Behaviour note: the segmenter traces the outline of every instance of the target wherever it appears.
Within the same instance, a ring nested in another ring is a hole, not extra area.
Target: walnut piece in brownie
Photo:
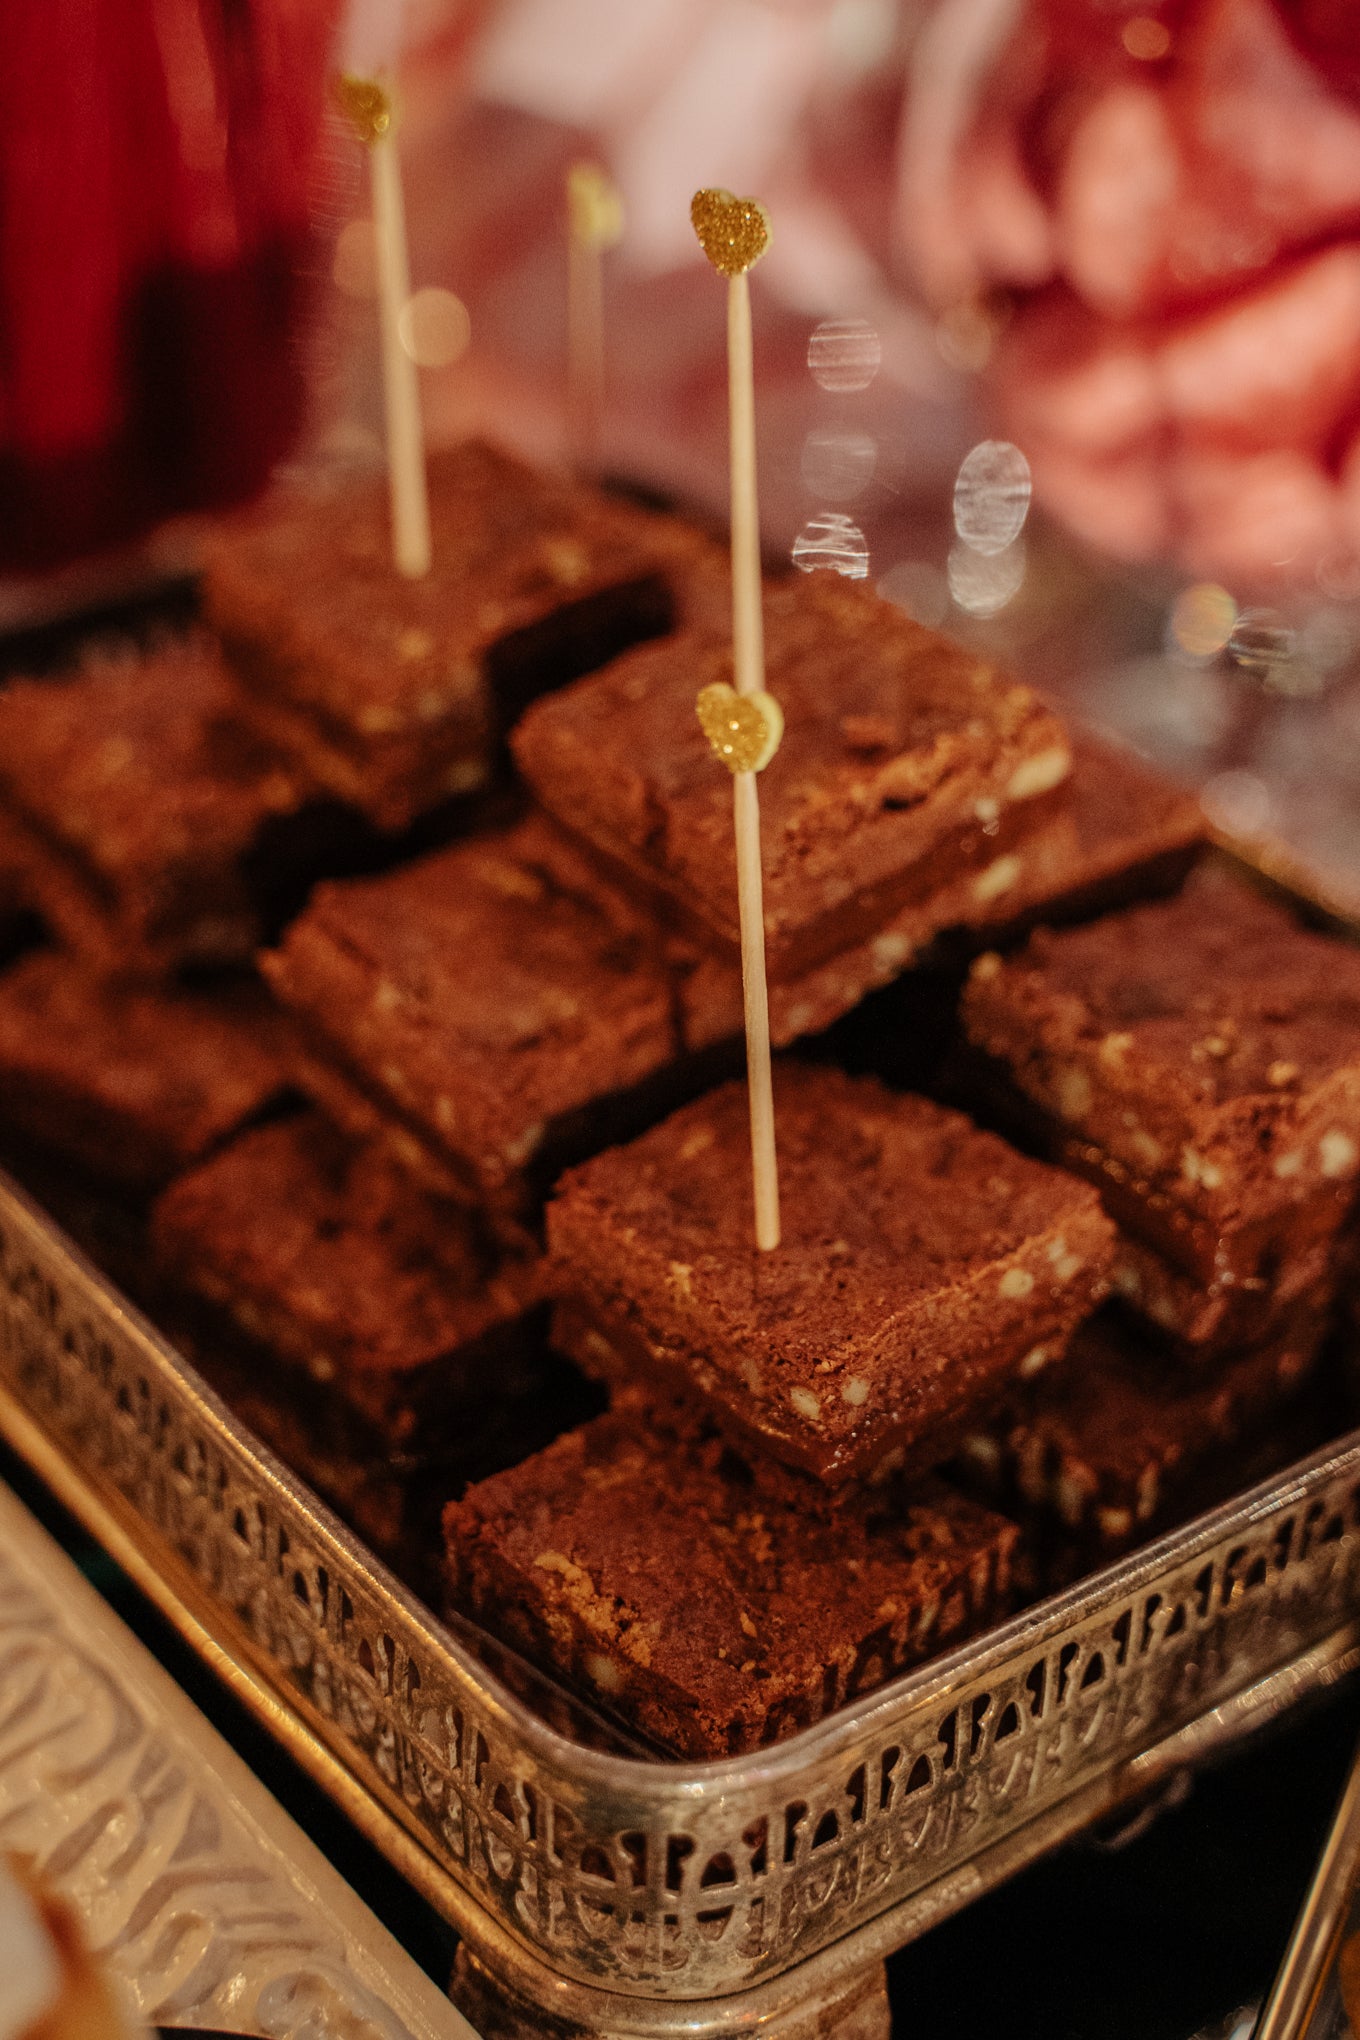
[[[779,752],[761,776],[766,948],[770,977],[776,984],[802,975],[849,947],[870,940],[905,908],[927,901],[963,873],[990,862],[1037,825],[1070,768],[1070,746],[1061,722],[1031,691],[837,576],[822,573],[765,590],[767,684],[784,709],[785,733]],[[511,738],[516,760],[543,805],[632,883],[677,915],[688,932],[734,956],[739,950],[731,789],[695,719],[694,702],[701,685],[730,677],[730,638],[696,631],[637,648],[600,673],[534,705]]]
[[[532,817],[508,830],[464,842],[379,879],[323,886],[262,968],[279,997],[299,1019],[305,1041],[300,1080],[325,1108],[357,1134],[384,1139],[412,1173],[436,1190],[487,1204],[506,1226],[527,1224],[557,1168],[636,1128],[674,1101],[678,1041],[670,982],[653,925],[620,897],[543,818]]]
[[[361,809],[380,829],[400,830],[436,805],[485,781],[496,738],[532,696],[592,669],[625,648],[670,626],[687,572],[702,573],[716,555],[710,541],[677,519],[662,517],[474,441],[431,453],[428,464],[433,565],[424,579],[404,579],[392,566],[387,487],[380,477],[276,497],[222,538],[208,558],[206,608],[247,688],[257,723],[314,783]]]
[[[661,1431],[616,1410],[569,1434],[520,1465],[472,1488],[444,1514],[449,1590],[454,1607],[678,1756],[705,1759],[769,1745],[811,1724],[1005,1612],[1016,1527],[935,1480],[908,1491],[898,1483],[816,1515],[754,1488],[744,1464],[713,1437]]]
[[[283,1024],[257,984],[211,990],[145,989],[108,982],[77,959],[49,951],[34,951],[0,975],[0,1118],[22,1134],[107,1180],[136,1187],[155,1186],[198,1159],[281,1098],[289,1083]]]
[[[0,693],[0,794],[7,806],[29,886],[44,917],[68,945],[110,970],[153,973],[188,962],[218,964],[245,960],[261,938],[260,912],[247,869],[248,855],[271,819],[292,814],[301,800],[294,778],[242,724],[235,689],[214,646],[196,637],[136,661],[110,663],[58,680],[17,681]]]
[[[565,1176],[547,1210],[553,1289],[591,1319],[599,1341],[591,1370],[612,1379],[642,1378],[709,1408],[737,1436],[830,1485],[900,1466],[923,1471],[951,1451],[978,1411],[994,1405],[1036,1349],[1056,1355],[1105,1290],[1113,1230],[1088,1185],[1025,1158],[954,1111],[829,1068],[780,1063],[774,1076],[784,1238],[776,1252],[759,1253],[752,1236],[746,1087],[732,1083],[686,1107],[627,1147],[609,1151]]]
[[[1147,1248],[1190,1281],[1160,1285],[1169,1330],[1217,1341],[1267,1329],[1267,1315],[1312,1289],[1352,1204],[1360,1155],[1360,949],[1299,927],[1285,911],[1219,868],[1193,874],[1180,896],[1060,932],[1041,929],[1010,959],[986,953],[973,966],[961,1009],[969,1041],[1035,1113],[1033,1131],[1046,1152],[1096,1182],[1112,1215],[1138,1247],[1116,1264],[1116,1279],[1136,1305],[1141,1296],[1140,1259]]]
[[[540,1293],[536,1265],[500,1256],[469,1214],[420,1196],[382,1156],[355,1146],[315,1113],[259,1126],[168,1187],[153,1211],[152,1236],[158,1262],[179,1284],[224,1309],[242,1329],[374,1427],[390,1451],[410,1446],[421,1431],[445,1423],[454,1395],[471,1391]]]
[[[1166,1526],[1214,1468],[1280,1414],[1306,1381],[1329,1325],[1326,1311],[1304,1309],[1267,1343],[1224,1360],[1211,1374],[1185,1375],[1115,1312],[1101,1312],[1078,1331],[1063,1361],[1018,1392],[1002,1417],[966,1438],[959,1459],[960,1473],[971,1490],[1010,1512],[1035,1512],[1063,1546],[1074,1546],[1090,1566]],[[1074,1553],[1064,1549],[1062,1571],[1070,1572]]]

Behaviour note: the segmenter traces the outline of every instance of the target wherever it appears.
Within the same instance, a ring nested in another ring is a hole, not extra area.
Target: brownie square
[[[1171,1522],[1216,1470],[1231,1468],[1235,1448],[1250,1442],[1289,1405],[1308,1377],[1328,1328],[1327,1312],[1305,1308],[1267,1343],[1225,1359],[1211,1374],[1186,1375],[1114,1311],[1102,1311],[1078,1331],[1064,1360],[1020,1391],[1001,1418],[966,1438],[960,1456],[960,1474],[971,1488],[1001,1508],[1036,1515],[1061,1550],[1060,1569],[1069,1576],[1079,1553],[1087,1566],[1114,1555]]]
[[[303,1086],[354,1132],[383,1139],[418,1178],[440,1192],[486,1204],[507,1227],[530,1224],[546,1187],[563,1164],[633,1130],[675,1102],[680,1044],[668,971],[652,923],[605,883],[547,821],[534,816],[508,830],[459,844],[382,879],[324,886],[262,967],[279,997],[297,1017],[305,1041],[299,1071]]]
[[[444,1606],[442,1514],[452,1496],[547,1444],[562,1431],[593,1416],[601,1405],[600,1393],[546,1347],[540,1336],[540,1313],[532,1313],[455,1358],[449,1373],[431,1371],[428,1393],[414,1394],[405,1407],[417,1417],[408,1434],[395,1443],[369,1409],[279,1358],[273,1349],[232,1322],[218,1306],[163,1290],[156,1303],[156,1321],[238,1418],[323,1500],[436,1612]],[[535,1681],[534,1702],[543,1708],[541,1681]]]
[[[1266,1338],[1301,1305],[1323,1306],[1335,1292],[1336,1226],[1330,1198],[1303,1202],[1276,1227],[1254,1273],[1206,1280],[1185,1270],[1127,1229],[1118,1233],[1111,1270],[1112,1293],[1135,1317],[1161,1334],[1169,1350],[1196,1366]]]
[[[600,1392],[547,1348],[535,1265],[499,1254],[467,1213],[420,1196],[380,1155],[356,1147],[314,1114],[250,1133],[168,1190],[154,1211],[155,1316],[242,1420],[323,1496],[432,1607],[442,1602],[440,1513],[452,1494],[532,1452],[600,1408]]]
[[[869,940],[847,948],[808,973],[769,987],[771,1039],[780,1047],[832,1025],[873,991],[896,979],[943,937],[961,937],[969,948],[984,934],[994,941],[1014,940],[1038,918],[1069,919],[1177,887],[1206,838],[1199,802],[1128,755],[1078,733],[1072,738],[1073,768],[1060,793],[1060,805],[1013,845],[888,919]],[[727,954],[709,951],[677,978],[685,1038],[693,1049],[738,1035],[744,1023],[740,971]]]
[[[1059,818],[1013,854],[989,865],[974,882],[959,925],[975,930],[1014,931],[1041,915],[1050,922],[1093,915],[1133,901],[1177,890],[1207,839],[1207,827],[1198,799],[1126,751],[1077,731],[1072,738],[1073,762]]]
[[[204,990],[142,989],[106,981],[77,959],[48,951],[34,951],[0,975],[0,1117],[12,1128],[110,1182],[152,1188],[205,1154],[283,1097],[289,1082],[283,1026],[258,984]]]
[[[369,1427],[337,1423],[333,1412],[317,1411],[321,1391],[299,1393],[296,1380],[265,1346],[217,1323],[201,1323],[176,1311],[173,1304],[160,1320],[168,1336],[243,1424],[342,1517],[376,1553],[427,1600],[438,1606],[438,1573],[426,1562],[418,1529],[413,1536],[413,1471],[402,1455],[394,1454]],[[347,1435],[358,1428],[362,1443]]]
[[[359,808],[380,828],[392,831],[486,779],[495,739],[533,696],[597,666],[631,644],[669,627],[678,606],[673,584],[714,557],[710,541],[675,519],[660,517],[474,441],[431,453],[428,466],[433,565],[424,579],[405,579],[392,566],[387,486],[382,477],[281,494],[220,539],[207,562],[206,608],[243,680],[258,724],[316,784]]]
[[[383,1157],[351,1143],[317,1114],[308,1113],[256,1128],[168,1187],[154,1206],[151,1235],[159,1266],[187,1289],[224,1309],[245,1332],[370,1426],[387,1452],[404,1449],[448,1425],[458,1398],[477,1393],[480,1373],[499,1364],[497,1356],[540,1293],[536,1264],[501,1256],[467,1212],[420,1197]]]
[[[1035,826],[1070,767],[1064,727],[1031,691],[837,576],[824,573],[765,591],[767,684],[784,709],[785,732],[780,751],[760,777],[767,962],[772,983],[787,982],[874,935],[906,908],[929,899],[962,872],[989,862]],[[731,787],[697,723],[694,700],[702,685],[732,678],[729,637],[694,631],[636,649],[600,673],[534,705],[511,738],[516,760],[544,807],[703,942],[735,958],[739,950]]]
[[[735,1436],[830,1485],[900,1467],[925,1470],[950,1452],[979,1409],[994,1405],[1036,1348],[1055,1355],[1104,1292],[1113,1230],[1088,1185],[1018,1154],[956,1112],[831,1068],[777,1064],[774,1081],[784,1241],[769,1254],[755,1248],[751,1217],[748,1110],[745,1086],[734,1082],[684,1108],[638,1140],[569,1172],[547,1208],[553,1289],[593,1319],[600,1341],[594,1370],[612,1379],[642,1379],[709,1408]]]
[[[1189,1342],[1209,1345],[1264,1334],[1275,1317],[1324,1278],[1332,1244],[1353,1203],[1360,1152],[1360,949],[1299,927],[1287,913],[1223,870],[1210,867],[1193,875],[1181,895],[1061,932],[1039,929],[1014,957],[985,954],[972,967],[961,1010],[969,1040],[1017,1096],[1044,1151],[1093,1180],[1131,1244],[1120,1248],[1115,1279],[1133,1303],[1161,1298],[1152,1314]],[[1170,1272],[1143,1293],[1164,1262]]]
[[[813,1514],[753,1489],[747,1468],[716,1440],[649,1428],[616,1410],[561,1438],[525,1463],[474,1487],[444,1514],[449,1590],[453,1606],[677,1756],[703,1760],[773,1744],[875,1688],[1005,1611],[1016,1527],[936,1481],[906,1491],[898,1483],[835,1510]]]
[[[33,899],[63,941],[109,970],[155,972],[185,963],[228,963],[248,958],[261,936],[260,906],[249,869],[250,854],[269,822],[293,813],[301,799],[294,778],[241,722],[235,690],[214,647],[197,637],[135,661],[112,663],[57,680],[16,681],[0,694],[0,795],[10,808],[9,827]]]

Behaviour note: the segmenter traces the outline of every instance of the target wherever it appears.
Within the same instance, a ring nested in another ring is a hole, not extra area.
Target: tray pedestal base
[[[737,2036],[758,2034],[761,2040],[890,2040],[891,2025],[884,1963],[876,1961],[830,1978],[825,1963],[813,1965],[820,1982],[804,1998],[797,1997],[798,1969],[787,1972],[772,1988],[706,2001],[637,1998],[570,1985],[562,2003],[549,2010],[539,1998],[531,2002],[514,1984],[493,1974],[465,1943],[458,1949],[450,1995],[483,2040],[737,2040]]]

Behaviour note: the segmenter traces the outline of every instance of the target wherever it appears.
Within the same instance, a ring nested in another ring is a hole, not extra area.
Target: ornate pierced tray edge
[[[110,1495],[86,1477],[4,1383],[0,1381],[0,1434],[236,1699],[240,1701],[347,1816],[457,1929],[483,1911],[311,1726],[260,1657],[248,1648],[238,1655],[240,1640],[163,1543],[152,1557],[145,1526],[116,1494]]]
[[[753,1985],[767,1991],[781,1972],[797,1967],[800,1974],[834,1952],[826,1945],[846,1933],[854,1945],[895,1944],[979,1891],[1110,1804],[1118,1791],[1113,1781],[1152,1758],[1153,1752],[1203,1717],[1200,1740],[1206,1743],[1230,1731],[1223,1725],[1242,1713],[1237,1699],[1244,1686],[1286,1694],[1298,1689],[1289,1668],[1342,1660],[1350,1646],[1343,1638],[1327,1645],[1355,1604],[1352,1562],[1360,1545],[1360,1437],[1327,1449],[1298,1468],[969,1645],[880,1691],[864,1709],[849,1709],[758,1758],[698,1767],[650,1764],[604,1755],[565,1741],[496,1686],[333,1518],[232,1419],[173,1350],[84,1262],[28,1198],[0,1183],[0,1231],[27,1239],[34,1258],[23,1263],[34,1294],[20,1300],[14,1264],[9,1267],[4,1297],[6,1345],[30,1339],[38,1353],[33,1390],[39,1400],[48,1393],[48,1378],[114,1363],[111,1344],[107,1361],[76,1351],[81,1344],[101,1344],[103,1326],[114,1344],[130,1344],[132,1370],[159,1379],[167,1400],[160,1415],[172,1428],[181,1420],[187,1436],[198,1427],[216,1433],[224,1452],[243,1460],[256,1487],[270,1490],[278,1504],[300,1518],[315,1547],[307,1561],[315,1567],[318,1553],[335,1568],[337,1585],[346,1566],[351,1587],[388,1615],[395,1632],[413,1625],[422,1648],[438,1656],[463,1685],[488,1728],[520,1735],[512,1754],[556,1800],[605,1821],[646,1822],[648,1811],[705,1839],[731,1801],[751,1807],[780,1802],[801,1791],[808,1794],[809,1826],[794,1852],[793,1867],[769,1885],[802,1905],[836,1854],[818,1861],[811,1826],[858,1748],[898,1735],[905,1744],[929,1734],[938,1709],[959,1708],[985,1686],[997,1686],[1019,1650],[1029,1657],[1048,1648],[1056,1668],[1060,1654],[1078,1648],[1063,1641],[1080,1621],[1106,1623],[1114,1608],[1145,1595],[1158,1602],[1173,1575],[1209,1556],[1214,1578],[1210,1601],[1224,1603],[1205,1632],[1206,1650],[1224,1649],[1222,1631],[1239,1639],[1224,1657],[1208,1707],[1189,1705],[1177,1687],[1175,1720],[1162,1720],[1143,1746],[1117,1748],[1108,1760],[1058,1780],[1058,1787],[997,1837],[979,1833],[975,1849],[954,1841],[952,1858],[939,1876],[928,1851],[912,1864],[915,1876],[889,1875],[862,1901],[849,1909],[814,1905],[792,1934],[757,1950],[753,1959],[699,1960],[690,1975],[669,1975],[652,1954],[640,1961],[635,1950],[622,1959],[613,1943],[592,1944],[588,1935],[560,1951],[538,1946],[503,1890],[488,1882],[471,1888],[427,1847],[421,1826],[394,1786],[379,1774],[370,1752],[349,1741],[284,1678],[271,1652],[255,1646],[232,1606],[213,1600],[152,1518],[149,1501],[143,1514],[121,1491],[116,1480],[98,1465],[77,1467],[30,1408],[10,1390],[4,1392],[0,1418],[19,1448],[108,1542],[175,1623],[384,1850],[474,1945],[519,1945],[518,1961],[537,1976],[539,1996],[550,1979],[556,1990],[636,1994],[637,2012],[651,1998],[662,2018],[662,2000],[707,1998],[737,1992],[746,2003]],[[1272,1633],[1274,1656],[1269,1662],[1241,1661],[1240,1629],[1232,1630],[1232,1608],[1247,1592],[1243,1580],[1230,1578],[1228,1545],[1288,1511],[1321,1510],[1325,1491],[1336,1522],[1335,1562],[1330,1573],[1312,1552],[1302,1584],[1342,1589],[1308,1609],[1309,1634],[1293,1633],[1288,1608]],[[989,1788],[986,1766],[1001,1704],[987,1696],[990,1724],[975,1712],[974,1727],[986,1744],[979,1764],[957,1766],[965,1789],[985,1794]],[[1103,1703],[1098,1691],[1090,1708],[1078,1709],[1069,1695],[1066,1717],[1056,1725],[1057,1740],[1099,1717]],[[191,1517],[207,1474],[197,1461],[175,1476]],[[946,1828],[963,1802],[958,1777],[942,1780],[952,1793],[943,1815]],[[142,1419],[130,1406],[114,1423],[132,1441]],[[1035,1768],[1053,1759],[1048,1728],[1030,1757]],[[496,1824],[487,1818],[489,1793],[483,1791],[483,1843]],[[1078,1672],[1100,1654],[1088,1638]],[[98,1448],[102,1450],[109,1411],[101,1405]],[[331,1745],[345,1749],[366,1775],[350,1768]],[[577,1883],[589,1888],[592,1880],[579,1861]],[[72,1294],[58,1293],[56,1279],[41,1269],[51,1269]],[[989,1874],[979,1867],[988,1856],[999,1867]],[[1161,1653],[1163,1685],[1170,1652]],[[597,1896],[610,1894],[597,1878]],[[663,1893],[662,1904],[680,1906]]]
[[[193,1406],[193,1413],[250,1462],[252,1471],[286,1504],[305,1513],[320,1542],[345,1558],[362,1581],[420,1631],[537,1758],[570,1769],[584,1782],[670,1800],[679,1784],[688,1798],[727,1798],[737,1781],[793,1792],[811,1760],[839,1757],[865,1728],[924,1704],[946,1701],[964,1674],[984,1676],[1024,1638],[1028,1649],[1066,1630],[1068,1615],[1156,1584],[1170,1568],[1220,1540],[1224,1531],[1307,1496],[1315,1476],[1348,1469],[1360,1481],[1360,1428],[1327,1443],[1302,1460],[965,1642],[870,1692],[861,1707],[843,1706],[827,1718],[757,1754],[698,1762],[652,1759],[594,1749],[559,1732],[504,1686],[275,1453],[241,1422],[191,1364],[86,1256],[29,1194],[0,1167],[0,1285],[3,1289],[3,1229],[7,1211],[19,1217],[102,1312],[136,1343]],[[205,1647],[222,1651],[234,1672],[240,1667],[217,1631],[237,1642],[240,1624],[205,1592],[165,1537],[105,1476],[77,1462],[4,1377],[4,1321],[0,1312],[0,1428],[13,1427],[15,1447],[35,1465],[39,1453],[50,1471],[117,1536],[149,1597],[184,1610]],[[279,1685],[277,1663],[245,1635],[238,1637],[270,1687]],[[291,1707],[301,1699],[286,1688]]]
[[[678,2012],[688,2036],[733,2035],[780,2016],[789,2008],[833,1996],[846,1974],[878,1961],[1174,1774],[1267,1727],[1303,1695],[1325,1689],[1360,1670],[1360,1620],[1339,1630],[1117,1768],[1091,1780],[966,1864],[898,1902],[840,1941],[768,1981],[703,2004],[603,1992],[556,1973],[468,1893],[284,1698],[266,1671],[234,1656],[205,1598],[171,1580],[123,1520],[123,1511],[87,1480],[5,1386],[0,1383],[0,1433],[112,1557],[191,1648],[364,1835],[453,1927],[476,1957],[518,1992],[569,2024],[599,2031],[603,2004],[609,2032],[659,2040],[675,2033]]]

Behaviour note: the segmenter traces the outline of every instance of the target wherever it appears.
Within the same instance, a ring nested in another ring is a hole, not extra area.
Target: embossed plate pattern
[[[76,1902],[88,1933],[142,2017],[185,2030],[191,2023],[297,2040],[475,2040],[475,2035],[420,1972],[10,1493],[0,1484],[0,1839]]]

